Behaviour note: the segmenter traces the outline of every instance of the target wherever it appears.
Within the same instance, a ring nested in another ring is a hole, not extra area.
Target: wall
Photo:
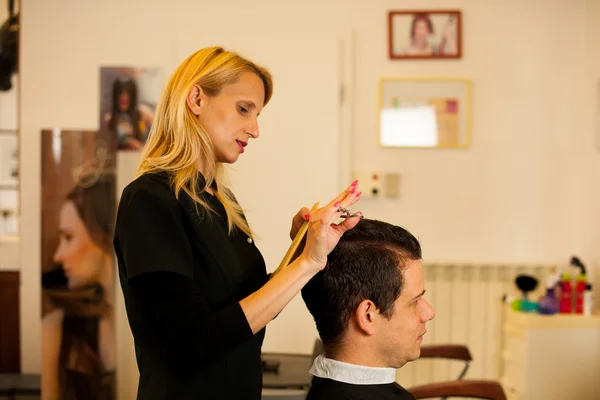
[[[581,208],[580,221],[583,228],[582,241],[582,251],[586,259],[590,261],[591,269],[595,274],[594,278],[596,306],[600,306],[600,298],[597,294],[600,287],[600,241],[600,187],[599,183],[600,167],[600,26],[596,23],[600,18],[600,2],[596,0],[588,0],[586,14],[586,72],[585,76],[586,128],[583,133],[582,162],[581,168],[578,174],[584,177],[584,189],[581,195],[583,199],[583,207]]]
[[[302,4],[263,0],[251,3],[186,1],[107,1],[101,3],[61,0],[50,5],[40,0],[29,0],[23,9],[21,118],[23,139],[28,143],[22,150],[23,208],[22,230],[24,237],[39,238],[40,129],[46,127],[95,128],[98,120],[98,66],[127,63],[159,66],[169,73],[191,50],[215,42],[232,45],[271,65],[276,73],[276,96],[264,116],[261,139],[233,170],[232,182],[261,238],[260,245],[272,271],[287,249],[289,218],[300,206],[327,200],[349,176],[348,166],[402,173],[401,198],[394,200],[361,200],[360,208],[364,215],[405,225],[421,239],[427,260],[501,262],[565,262],[574,251],[585,251],[598,265],[598,253],[591,245],[598,242],[598,190],[594,179],[598,168],[598,153],[590,149],[591,105],[590,81],[597,80],[597,41],[597,28],[590,28],[598,17],[597,2],[578,0],[492,0],[428,1],[427,8],[459,8],[463,10],[464,58],[459,61],[391,61],[387,59],[387,10],[400,7],[397,1],[309,1]],[[378,81],[381,76],[460,76],[473,80],[473,142],[469,150],[420,150],[380,149],[377,144]],[[24,289],[23,367],[26,372],[39,370],[39,239],[22,246]],[[297,298],[269,328],[264,350],[309,352],[314,333],[309,317]],[[352,96],[338,118],[337,81],[342,76]],[[345,48],[344,60],[355,59],[357,64],[337,65],[338,40],[356,45]],[[423,1],[403,1],[401,8],[424,8]],[[586,4],[595,14],[586,16]],[[308,154],[319,161],[307,162]]]
[[[397,200],[363,201],[361,205],[367,216],[404,224],[422,240],[425,257],[431,260],[533,262],[543,261],[554,262],[565,260],[577,245],[576,193],[580,190],[574,176],[577,172],[577,143],[581,128],[581,110],[585,40],[584,2],[580,1],[494,1],[428,2],[428,8],[463,8],[465,48],[462,61],[389,61],[385,59],[385,9],[399,8],[396,1],[379,2],[380,7],[355,7],[358,38],[357,59],[361,60],[356,73],[360,78],[356,90],[356,137],[353,156],[357,168],[372,168],[399,172],[402,176],[401,197]],[[383,76],[399,76],[466,77],[473,81],[472,145],[469,150],[424,150],[380,149],[376,142],[378,79]],[[406,1],[401,8],[418,8],[423,2]]]

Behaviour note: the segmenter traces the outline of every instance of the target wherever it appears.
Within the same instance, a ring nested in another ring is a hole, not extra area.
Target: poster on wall
[[[116,132],[118,140],[118,149],[128,151],[139,151],[144,145],[148,137],[156,108],[162,88],[161,74],[159,68],[139,68],[120,66],[114,67],[100,67],[100,130]]]
[[[117,205],[116,188],[116,155],[117,141],[115,132],[76,131],[54,129],[41,131],[41,145],[42,184],[41,193],[41,229],[42,343],[42,360],[53,360],[42,364],[42,390],[49,398],[107,400],[115,397],[115,364],[114,299],[116,275],[112,237]]]

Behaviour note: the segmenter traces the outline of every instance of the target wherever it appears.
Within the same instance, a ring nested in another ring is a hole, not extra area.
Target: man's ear
[[[203,91],[201,87],[196,84],[188,91],[186,99],[187,106],[194,115],[199,116],[204,105],[205,100],[205,96]]]
[[[356,321],[357,325],[361,331],[368,335],[373,335],[375,332],[375,319],[377,312],[378,314],[377,308],[371,300],[365,299],[359,305],[355,313]]]

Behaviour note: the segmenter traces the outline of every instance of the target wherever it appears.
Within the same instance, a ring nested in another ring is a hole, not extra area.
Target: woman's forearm
[[[249,325],[253,333],[256,333],[266,326],[301,290],[308,281],[317,273],[318,269],[308,263],[301,257],[299,257],[272,277],[262,288],[240,301],[240,305],[247,319]]]

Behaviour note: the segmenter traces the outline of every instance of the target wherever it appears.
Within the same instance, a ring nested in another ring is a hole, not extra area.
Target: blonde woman
[[[356,181],[323,208],[311,212],[305,207],[293,218],[291,236],[295,235],[304,219],[309,220],[308,234],[302,252],[288,267],[269,279],[264,260],[254,243],[252,232],[233,194],[223,183],[223,165],[234,163],[246,149],[250,141],[259,137],[258,116],[271,97],[273,90],[272,78],[267,70],[236,54],[217,47],[203,49],[189,56],[172,75],[159,102],[151,131],[143,152],[137,178],[124,189],[119,206],[114,242],[129,321],[135,340],[140,379],[137,398],[146,400],[171,399],[261,399],[261,348],[266,326],[292,299],[314,275],[324,268],[328,256],[344,232],[356,225],[358,217],[348,218],[338,225],[332,223],[341,216],[340,207],[348,208],[360,198]]]

